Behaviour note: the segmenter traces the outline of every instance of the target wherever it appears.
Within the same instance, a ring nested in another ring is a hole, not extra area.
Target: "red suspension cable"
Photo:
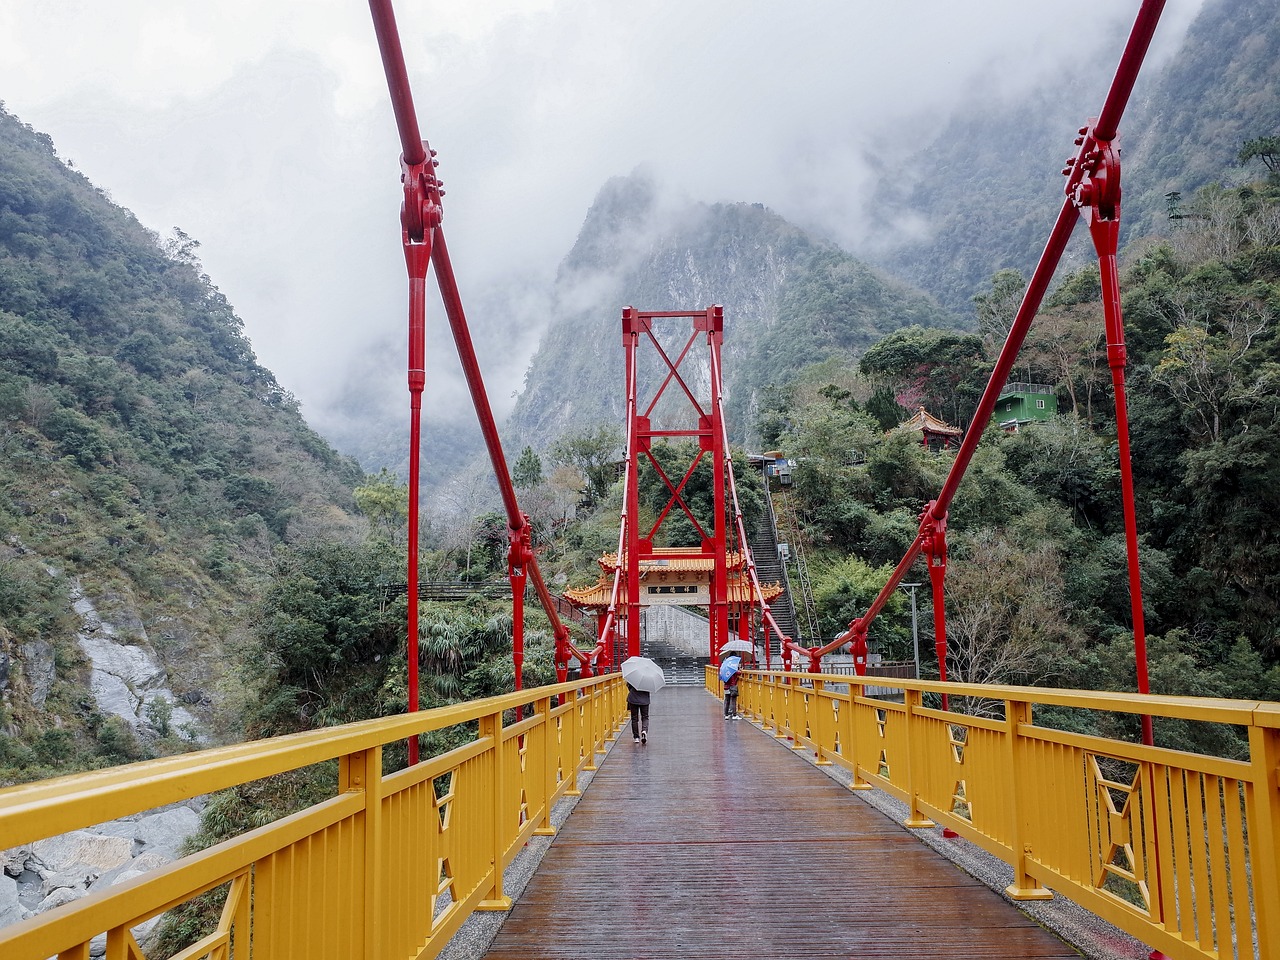
[[[569,657],[579,660],[588,676],[599,648],[589,657],[575,649],[537,566],[527,517],[520,509],[476,357],[441,224],[443,188],[435,173],[435,152],[421,138],[397,26],[390,0],[370,0],[370,8],[402,148],[401,164],[404,201],[401,212],[402,236],[409,282],[408,382],[410,407],[407,658],[408,711],[418,710],[418,597],[421,399],[425,384],[425,316],[427,266],[433,266],[447,316],[508,519],[508,568],[513,590],[522,591],[530,579],[555,634],[557,670],[563,680]],[[522,603],[513,597],[513,655],[516,689],[522,687],[523,641]],[[408,742],[410,764],[418,761],[417,739]]]
[[[1065,199],[960,448],[937,498],[923,511],[919,533],[865,614],[851,622],[847,630],[829,644],[809,649],[787,640],[784,651],[808,656],[813,670],[822,656],[852,642],[859,673],[863,673],[859,653],[864,657],[867,629],[921,553],[929,550],[931,576],[938,565],[945,571],[945,529],[948,510],[981,439],[983,425],[988,423],[1082,210],[1086,212],[1099,254],[1111,365],[1115,387],[1132,607],[1140,692],[1148,692],[1143,619],[1123,374],[1125,362],[1114,257],[1119,220],[1119,164],[1112,143],[1163,10],[1165,0],[1145,0],[1137,15],[1097,121],[1081,131],[1079,154],[1069,164]],[[945,633],[938,623],[939,669],[945,679]],[[943,617],[939,576],[935,582],[935,618]],[[1150,718],[1144,718],[1144,741],[1150,743]]]

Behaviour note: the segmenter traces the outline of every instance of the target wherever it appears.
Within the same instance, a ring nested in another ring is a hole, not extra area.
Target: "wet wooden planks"
[[[1080,954],[819,771],[797,759],[747,721],[723,721],[720,704],[699,688],[667,688],[653,699],[650,744],[634,745],[628,727],[603,763],[491,945],[490,960],[569,958],[582,960],[685,960],[689,958],[856,958],[906,960],[946,957],[1004,960],[1079,958]]]

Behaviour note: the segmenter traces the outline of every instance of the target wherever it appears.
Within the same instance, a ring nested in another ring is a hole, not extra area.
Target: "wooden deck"
[[[493,941],[487,957],[499,960],[570,958],[577,960],[685,960],[689,958],[891,958],[895,960],[951,958],[1080,958],[1079,953],[817,769],[803,762],[747,720],[723,721],[720,703],[700,688],[667,688],[654,698],[649,745],[634,745],[628,727],[606,758]]]

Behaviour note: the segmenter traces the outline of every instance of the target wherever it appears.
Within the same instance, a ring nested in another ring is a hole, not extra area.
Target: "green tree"
[[[973,300],[979,333],[987,349],[994,355],[1005,342],[1027,288],[1026,281],[1018,270],[1004,268],[991,277],[991,291],[974,295]]]
[[[589,505],[593,506],[601,502],[619,475],[619,466],[623,453],[622,448],[623,438],[620,430],[612,425],[599,425],[579,433],[563,437],[551,446],[550,457],[553,464],[569,466],[579,471],[586,485],[585,493]]]
[[[1248,406],[1274,405],[1277,386],[1280,382],[1280,365],[1270,362],[1259,365],[1245,362],[1255,342],[1271,325],[1271,308],[1263,302],[1247,301],[1235,305],[1228,315],[1219,315],[1212,330],[1209,324],[1188,316],[1165,340],[1166,350],[1153,372],[1153,379],[1167,389],[1201,437],[1213,443],[1219,440],[1228,419],[1233,419]]]
[[[1065,652],[1075,644],[1075,631],[1065,615],[1064,582],[1056,545],[1040,540],[1024,545],[1007,531],[987,528],[952,537],[952,554],[947,574],[948,679],[958,682],[1005,684],[1036,684],[1055,679],[1065,668]],[[991,704],[971,703],[973,712],[987,713]]]
[[[543,482],[542,462],[531,446],[526,445],[512,468],[512,482],[517,489],[527,489],[532,488]]]
[[[1104,324],[1100,303],[1083,303],[1049,308],[1039,314],[1029,331],[1022,353],[1029,366],[1029,381],[1044,381],[1065,387],[1070,400],[1072,413],[1087,420],[1092,420],[1094,394],[1101,391],[1110,382],[1104,342]]]
[[[353,491],[358,510],[367,517],[374,532],[394,544],[406,542],[409,496],[407,484],[402,483],[384,467],[376,476],[368,476],[365,483]]]
[[[340,716],[345,720],[362,719],[379,713],[376,690],[381,686],[387,657],[403,644],[405,602],[388,602],[387,586],[404,579],[399,557],[373,544],[360,545],[315,541],[280,554],[272,582],[263,599],[256,623],[257,642],[266,676],[255,726],[263,732],[282,732],[314,725],[318,716]]]
[[[1242,167],[1255,158],[1261,161],[1268,171],[1270,176],[1274,177],[1280,174],[1280,136],[1269,136],[1248,140],[1243,143],[1238,153],[1236,162]]]
[[[888,335],[866,351],[859,362],[859,371],[877,388],[891,388],[901,406],[912,410],[921,405],[952,423],[963,425],[975,407],[984,385],[989,364],[986,359],[981,339],[970,334],[912,326],[900,329]]]
[[[827,639],[842,633],[854,619],[865,613],[892,573],[892,565],[874,566],[856,557],[847,557],[833,563],[815,568],[812,578],[813,595],[822,636]],[[909,602],[905,595],[895,592],[868,629],[868,640],[874,651],[891,660],[910,660],[912,653],[909,615],[903,622],[902,614]]]
[[[886,387],[882,386],[876,390],[868,400],[866,406],[867,413],[874,417],[881,429],[887,431],[901,423],[906,417],[906,411],[897,401],[892,391]]]

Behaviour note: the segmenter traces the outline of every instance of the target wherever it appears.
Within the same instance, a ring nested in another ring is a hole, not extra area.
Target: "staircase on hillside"
[[[783,594],[771,607],[774,618],[780,628],[798,642],[817,642],[819,638],[816,613],[796,519],[784,486],[780,486],[777,494],[771,489],[767,475],[762,474],[765,496],[766,513],[757,524],[751,546],[760,582],[780,582],[783,586]],[[783,561],[779,551],[779,535],[785,536],[792,559],[795,563],[796,579],[795,586],[799,587],[801,601],[800,610],[804,615],[807,632],[802,635],[789,568]]]
[[[807,571],[807,564],[799,521],[786,486],[780,486],[777,497],[780,508],[775,515],[777,528],[786,536],[790,554],[790,559],[795,571],[795,583],[799,590],[800,610],[804,618],[804,625],[807,631],[806,638],[812,644],[820,643],[821,639],[813,593]],[[795,614],[795,604],[794,593],[790,592],[793,613],[799,626],[799,616]],[[784,563],[784,570],[790,569]]]
[[[788,635],[797,640],[795,609],[791,594],[786,568],[780,559],[777,535],[777,525],[767,476],[762,475],[764,490],[765,515],[759,520],[753,533],[751,549],[760,583],[775,582],[783,584],[783,593],[771,605],[771,613],[778,626]],[[770,635],[770,655],[776,654],[781,658],[780,638]]]

